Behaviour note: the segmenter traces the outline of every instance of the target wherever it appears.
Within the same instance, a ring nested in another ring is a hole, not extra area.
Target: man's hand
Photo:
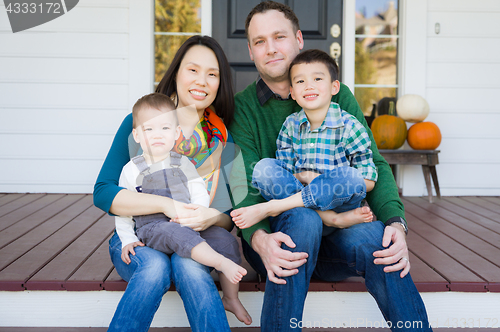
[[[374,257],[379,257],[374,260],[374,264],[387,265],[392,265],[384,267],[384,272],[392,272],[402,270],[400,276],[402,279],[410,270],[410,266],[408,250],[406,242],[406,236],[402,225],[396,223],[385,227],[382,246],[388,249],[373,252]],[[388,248],[387,248],[392,241],[393,244]]]
[[[282,242],[291,248],[295,248],[295,244],[289,236],[281,232],[278,232],[269,234],[262,230],[257,230],[253,235],[251,240],[253,249],[259,254],[266,269],[269,280],[277,284],[286,284],[286,281],[280,278],[294,275],[298,273],[298,267],[306,263],[308,254],[304,252],[291,252],[281,248]]]
[[[141,241],[138,241],[131,243],[122,248],[122,253],[121,257],[122,261],[126,263],[127,265],[130,264],[131,260],[130,259],[129,254],[135,255],[135,251],[134,248],[138,246],[145,246],[144,243],[140,242]]]

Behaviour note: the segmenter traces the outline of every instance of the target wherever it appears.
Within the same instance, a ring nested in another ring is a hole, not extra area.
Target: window
[[[155,87],[156,87],[168,68],[175,54],[181,45],[191,36],[201,34],[201,7],[200,0],[155,0]]]
[[[398,46],[398,14],[399,0],[356,0],[355,69],[355,79],[354,90],[355,96],[364,114],[369,115],[374,107],[383,97],[396,98],[398,86],[397,72]],[[379,114],[387,110],[388,103],[384,103],[385,99],[377,110]]]

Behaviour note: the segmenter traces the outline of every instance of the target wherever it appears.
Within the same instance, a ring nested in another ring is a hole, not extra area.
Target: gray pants
[[[217,226],[212,226],[201,232],[197,232],[188,227],[184,227],[177,223],[165,221],[150,222],[136,231],[140,240],[147,246],[167,254],[177,253],[179,256],[190,258],[192,248],[202,242],[206,241],[208,245],[220,254],[238,264],[240,264],[241,260],[238,243],[235,237],[225,229]]]
[[[179,224],[172,222],[162,213],[142,216],[135,216],[137,237],[147,246],[167,254],[177,253],[181,257],[190,258],[192,248],[204,241],[217,252],[236,263],[240,265],[241,261],[238,243],[235,237],[226,230],[217,226],[212,226],[201,232],[197,232],[188,227],[183,227]],[[137,156],[132,159],[141,172],[142,180],[142,192],[145,193],[169,197],[179,202],[190,203],[190,196],[187,185],[188,180],[183,171],[179,168],[181,156],[171,151],[171,169],[150,170],[143,156]]]

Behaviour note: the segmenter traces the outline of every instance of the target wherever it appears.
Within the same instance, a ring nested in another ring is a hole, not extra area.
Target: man
[[[313,209],[295,208],[275,217],[264,220],[249,228],[242,230],[242,242],[244,254],[251,265],[258,273],[267,277],[261,320],[261,331],[283,331],[294,330],[291,321],[301,321],[306,296],[311,276],[328,281],[339,281],[351,276],[364,276],[367,288],[375,298],[384,316],[395,331],[407,321],[419,321],[418,331],[430,330],[424,305],[409,274],[410,267],[405,233],[407,229],[404,212],[390,168],[378,151],[371,133],[368,129],[372,141],[373,157],[380,176],[375,187],[367,196],[368,203],[380,221],[365,223],[338,230],[322,238],[322,225],[330,223],[328,216],[321,218]],[[240,146],[244,161],[244,167],[234,167],[231,182],[233,194],[239,201],[237,208],[253,205],[264,201],[257,190],[251,186],[253,167],[261,158],[275,158],[276,139],[286,116],[301,109],[290,97],[289,64],[305,45],[297,18],[291,9],[285,5],[268,0],[258,4],[248,15],[245,26],[250,57],[255,64],[260,75],[257,80],[235,96],[236,107],[234,121],[230,128],[236,144]],[[366,127],[366,122],[353,95],[345,85],[341,84],[340,92],[332,98],[341,108],[354,115]]]

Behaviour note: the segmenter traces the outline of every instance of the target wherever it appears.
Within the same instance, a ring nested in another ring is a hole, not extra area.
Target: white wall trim
[[[400,38],[398,73],[399,88],[398,98],[406,94],[418,94],[425,98],[426,92],[427,41],[427,1],[417,0],[401,0],[399,4],[400,8],[399,32]],[[408,196],[420,196],[424,194],[421,189],[425,187],[421,166],[405,165],[407,166],[398,166],[399,174],[398,178],[399,186],[403,188],[403,195]],[[406,144],[405,148],[409,148]]]
[[[342,82],[349,87],[352,92],[354,92],[355,74],[355,9],[356,11],[355,1],[347,0],[343,0],[343,24],[342,57],[342,74],[343,72]]]
[[[204,35],[212,36],[212,0],[201,0],[201,34]]]
[[[138,98],[153,91],[154,77],[154,0],[130,0],[129,7],[129,95],[128,106],[129,112]]]

